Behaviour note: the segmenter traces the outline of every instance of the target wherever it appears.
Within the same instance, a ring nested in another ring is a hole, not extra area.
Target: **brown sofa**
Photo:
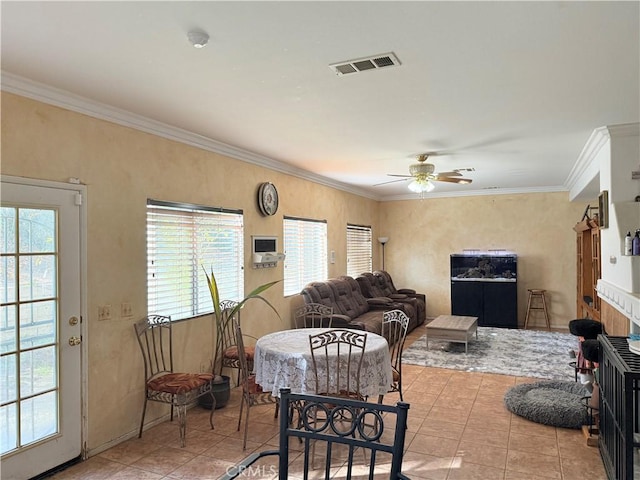
[[[426,294],[417,293],[414,289],[402,288],[404,289],[396,289],[391,276],[389,273],[383,270],[373,272],[374,275],[383,277],[387,288],[389,288],[392,294],[393,293],[405,294],[421,300],[426,306]]]
[[[361,273],[356,279],[365,298],[375,298],[384,297],[389,298],[395,302],[401,303],[406,305],[410,311],[414,312],[413,315],[409,315],[410,319],[410,329],[414,328],[418,325],[424,323],[426,317],[425,310],[425,306],[423,301],[419,299],[406,294],[394,293],[387,285],[383,277],[369,273]],[[411,323],[415,320],[415,326]]]
[[[395,301],[406,302],[411,302],[417,310],[419,324],[422,324],[426,319],[426,295],[419,293],[412,289],[396,289],[396,288],[389,273],[385,271],[375,271],[372,273],[364,273],[357,277],[357,281],[361,283],[361,289],[366,297],[372,296],[377,297],[381,296],[390,298]]]
[[[332,327],[337,328],[355,328],[378,334],[382,334],[382,319],[384,311],[399,309],[405,311],[410,318],[410,330],[418,325],[417,312],[410,304],[396,302],[387,297],[373,298],[365,298],[357,281],[353,277],[343,276],[320,282],[311,282],[300,291],[305,303],[318,303],[332,307],[334,312]]]

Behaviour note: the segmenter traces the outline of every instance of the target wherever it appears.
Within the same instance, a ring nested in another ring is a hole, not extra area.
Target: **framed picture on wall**
[[[599,224],[600,228],[608,228],[609,221],[608,208],[608,191],[604,189],[600,194],[598,198],[599,204],[598,202],[599,212]]]

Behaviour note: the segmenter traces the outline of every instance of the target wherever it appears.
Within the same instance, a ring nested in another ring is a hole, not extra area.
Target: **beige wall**
[[[450,290],[449,255],[467,249],[504,249],[518,253],[518,317],[520,326],[524,324],[528,288],[546,288],[552,327],[567,327],[568,321],[575,318],[576,286],[575,233],[572,228],[582,216],[584,205],[568,202],[568,193],[539,193],[529,194],[465,197],[411,201],[383,202],[380,208],[380,221],[384,234],[391,238],[385,248],[385,267],[391,273],[397,288],[408,287],[427,293],[427,315],[432,316],[450,313]],[[530,320],[530,324],[544,325],[543,318],[536,318],[536,322]]]
[[[136,430],[143,400],[142,364],[131,326],[135,320],[146,314],[146,262],[145,227],[147,198],[244,209],[245,222],[245,290],[283,276],[282,264],[274,269],[252,269],[249,260],[251,234],[282,235],[282,215],[288,215],[328,220],[328,249],[336,251],[336,264],[329,266],[329,277],[346,272],[346,223],[372,225],[374,238],[387,234],[391,239],[386,248],[386,267],[394,276],[397,286],[413,287],[428,294],[428,314],[449,313],[449,253],[468,248],[509,248],[519,253],[519,298],[522,323],[526,287],[545,288],[550,292],[552,320],[555,325],[566,325],[575,308],[575,238],[571,228],[579,219],[585,206],[569,204],[567,194],[511,195],[380,203],[158,137],[3,92],[2,97],[2,174],[64,182],[75,176],[87,185],[88,231],[87,259],[88,425],[87,447],[91,453]],[[176,324],[177,364],[184,369],[199,369],[211,358],[210,324],[207,317]],[[242,317],[246,332],[255,336],[289,326],[291,299],[283,297],[280,285],[265,294],[282,315],[282,322],[260,303],[250,303]],[[275,217],[261,217],[255,202],[257,186],[264,181],[271,181],[279,188],[280,208]],[[112,305],[112,320],[97,321],[98,305]],[[131,302],[135,313],[133,318],[119,318],[120,303]],[[152,419],[167,411],[152,405],[147,418]],[[374,245],[374,268],[379,267],[380,246]]]
[[[335,276],[346,273],[346,222],[370,225],[377,231],[378,203],[367,199],[134,130],[9,94],[2,93],[2,174],[65,182],[71,177],[77,177],[87,186],[88,224],[87,332],[88,346],[88,448],[92,450],[135,430],[139,420],[143,397],[142,363],[132,327],[134,321],[146,314],[146,198],[243,209],[245,228],[245,292],[260,284],[284,277],[282,265],[272,269],[252,269],[250,261],[250,236],[262,234],[282,236],[283,214],[328,220],[329,249],[336,251],[336,263],[329,266],[329,276]],[[178,364],[183,369],[200,369],[211,358],[210,325],[207,317],[176,324]],[[242,315],[246,333],[257,336],[290,326],[289,299],[284,298],[281,283],[264,294],[281,314],[282,322],[261,302],[250,302]],[[272,181],[279,189],[280,207],[276,215],[266,218],[260,215],[256,204],[257,186],[264,181]],[[112,320],[97,321],[98,306],[107,304],[112,306]],[[124,301],[133,304],[134,318],[119,318],[120,306]],[[167,411],[164,407],[151,404],[147,420]]]

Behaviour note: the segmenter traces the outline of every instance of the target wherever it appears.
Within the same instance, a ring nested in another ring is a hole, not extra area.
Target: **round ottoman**
[[[558,427],[579,429],[583,425],[588,423],[588,413],[581,398],[589,395],[588,391],[579,383],[568,381],[543,381],[532,383],[521,384],[510,388],[505,394],[504,401],[506,408],[513,413],[536,423]]]

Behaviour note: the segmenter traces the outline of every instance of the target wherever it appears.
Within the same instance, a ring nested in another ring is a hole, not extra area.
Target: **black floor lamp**
[[[378,241],[382,246],[382,270],[385,270],[385,244],[389,241],[389,237],[378,237]]]

